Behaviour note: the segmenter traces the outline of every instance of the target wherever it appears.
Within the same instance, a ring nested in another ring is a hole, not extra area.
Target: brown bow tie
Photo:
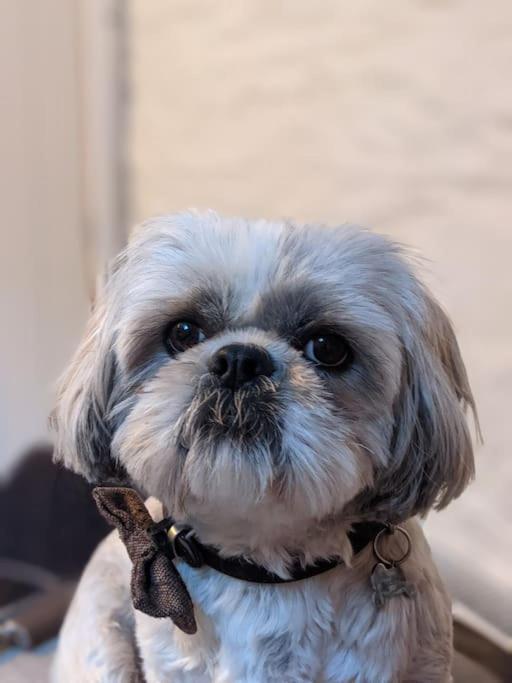
[[[107,522],[116,527],[133,564],[131,580],[131,590],[134,607],[139,610],[153,617],[170,618],[177,627],[188,634],[194,634],[197,629],[192,601],[185,585],[174,565],[168,550],[168,545],[159,540],[158,525],[154,522],[140,497],[134,489],[119,487],[98,487],[93,490],[93,495],[100,512]]]

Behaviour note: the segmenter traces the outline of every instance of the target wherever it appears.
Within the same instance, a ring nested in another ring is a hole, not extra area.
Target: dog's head
[[[65,464],[94,481],[126,477],[146,493],[160,498],[174,514],[227,509],[251,516],[258,508],[317,520],[350,509],[351,514],[398,520],[449,502],[461,492],[473,473],[473,454],[463,410],[474,403],[452,327],[442,310],[416,278],[401,248],[384,238],[360,229],[315,227],[224,219],[212,213],[159,218],[143,226],[117,261],[90,322],[88,332],[62,382],[54,420],[57,432],[57,455]]]

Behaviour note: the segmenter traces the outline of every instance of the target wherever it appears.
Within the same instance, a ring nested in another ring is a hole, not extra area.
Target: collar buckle
[[[194,531],[189,526],[179,523],[173,523],[166,531],[167,537],[170,543],[175,556],[183,560],[192,567],[197,568],[201,567],[204,563],[203,557],[199,546],[194,537]]]

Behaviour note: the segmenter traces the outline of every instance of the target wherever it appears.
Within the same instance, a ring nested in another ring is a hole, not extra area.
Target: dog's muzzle
[[[202,378],[185,417],[181,439],[182,443],[191,443],[199,434],[201,439],[214,444],[220,440],[227,438],[235,444],[247,446],[256,442],[260,445],[270,445],[279,441],[281,432],[282,403],[277,385],[269,375],[263,373],[253,356],[237,356],[238,351],[233,351],[234,355],[229,362],[224,355],[212,357],[212,363],[218,363],[217,373],[212,372]],[[231,347],[223,347],[222,352]]]

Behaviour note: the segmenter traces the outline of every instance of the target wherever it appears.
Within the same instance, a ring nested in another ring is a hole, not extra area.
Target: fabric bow
[[[137,492],[131,488],[117,487],[98,487],[93,490],[93,496],[100,512],[107,522],[116,528],[132,562],[131,589],[133,603],[135,608],[153,617],[160,618],[169,617],[177,627],[188,634],[194,634],[197,629],[192,601],[187,589],[173,562],[169,544],[165,542],[165,532],[159,530]]]

